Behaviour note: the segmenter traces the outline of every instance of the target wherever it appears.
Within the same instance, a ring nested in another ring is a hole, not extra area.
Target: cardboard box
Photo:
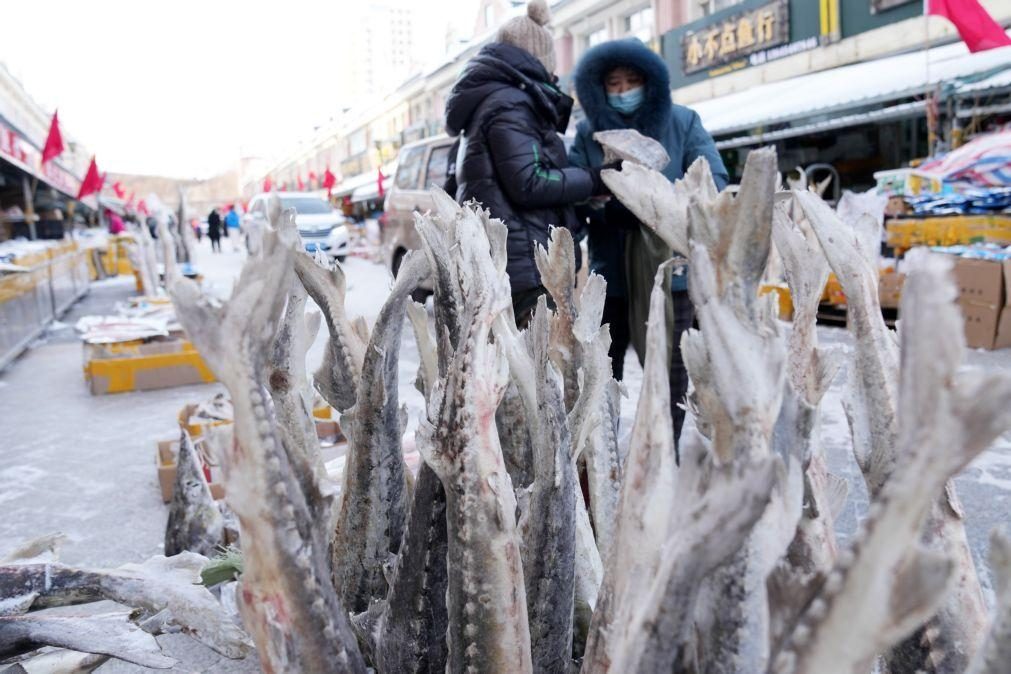
[[[1004,295],[1005,299],[1005,306],[1011,306],[1011,260],[1005,260],[1002,264],[1005,287],[1005,291]]]
[[[323,443],[332,444],[336,444],[345,440],[345,437],[338,421],[317,419],[316,418],[315,422],[318,439]]]
[[[905,276],[902,274],[894,272],[883,272],[879,278],[879,299],[881,308],[899,308],[901,300],[901,294]]]
[[[214,382],[216,378],[191,343],[184,340],[168,339],[139,343],[102,345],[98,344],[84,344],[84,375],[92,394],[96,395],[155,389]]]
[[[178,440],[166,440],[157,442],[156,462],[160,488],[163,500],[166,504],[171,502],[174,494],[174,487],[177,471]],[[224,496],[224,489],[222,484],[213,481],[208,483],[214,500],[221,500]]]
[[[958,258],[955,263],[954,272],[959,291],[959,302],[996,307],[1003,307],[1005,303],[1005,291],[1004,264],[994,261],[969,258]]]
[[[991,350],[1005,348],[1011,345],[1011,309],[1005,307],[959,302],[965,323],[964,327],[967,345],[971,348],[979,348]]]

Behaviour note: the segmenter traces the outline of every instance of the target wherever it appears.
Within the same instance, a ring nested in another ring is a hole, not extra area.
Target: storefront
[[[742,2],[734,8],[664,35],[664,54],[671,71],[676,97],[687,88],[698,93],[702,87],[729,92],[690,103],[714,138],[734,179],[739,177],[748,150],[765,144],[777,147],[781,170],[807,169],[815,179],[838,175],[832,188],[866,189],[874,185],[874,172],[893,168],[958,142],[966,131],[981,131],[1006,119],[1011,85],[1011,59],[1006,48],[971,54],[961,42],[910,51],[822,69],[818,67],[861,45],[867,54],[877,48],[873,41],[889,37],[891,28],[905,30],[912,23],[925,27],[921,21],[908,21],[923,10],[917,3],[882,0],[844,3],[828,1],[760,0]],[[928,140],[928,109],[937,141],[931,148]],[[803,74],[785,78],[781,75],[800,64]]]

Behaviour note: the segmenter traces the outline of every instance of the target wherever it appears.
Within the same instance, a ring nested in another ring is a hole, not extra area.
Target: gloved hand
[[[625,230],[634,230],[639,228],[640,222],[634,214],[625,206],[614,198],[606,204],[604,211],[604,219],[607,226]]]
[[[592,196],[611,196],[612,193],[603,182],[601,176],[601,171],[611,169],[621,171],[621,162],[614,162],[589,169],[590,174],[593,182],[593,189]]]

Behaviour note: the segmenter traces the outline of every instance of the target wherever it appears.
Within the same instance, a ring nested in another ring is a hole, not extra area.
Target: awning
[[[692,105],[699,114],[707,130],[714,136],[723,136],[796,121],[830,122],[841,113],[869,112],[876,106],[924,94],[943,82],[957,92],[960,86],[977,86],[986,80],[977,82],[973,76],[990,73],[990,77],[1002,77],[1011,66],[1011,46],[970,55],[963,42],[929,49],[929,80],[927,67],[928,55],[920,51],[840,67],[759,86]],[[864,123],[854,116],[852,124]]]
[[[371,183],[355,189],[351,195],[350,199],[352,203],[356,203],[379,199],[378,180],[374,178]],[[384,193],[388,192],[392,185],[393,181],[392,176],[384,176],[383,185]]]
[[[340,198],[351,196],[353,201],[360,201],[378,197],[378,172],[375,168],[364,173],[352,176],[344,180],[332,190],[333,196]],[[395,160],[382,167],[384,178],[384,189],[388,189],[389,182],[396,170],[397,161]],[[354,194],[361,189],[366,190],[373,189],[376,194],[356,200]]]

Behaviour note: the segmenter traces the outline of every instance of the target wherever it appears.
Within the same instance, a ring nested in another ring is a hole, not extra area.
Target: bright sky
[[[268,155],[290,147],[336,113],[340,70],[336,46],[344,34],[355,29],[348,8],[364,0],[142,0],[33,0],[3,3],[0,19],[4,26],[0,47],[0,59],[44,108],[59,107],[61,127],[96,153],[101,170],[186,177],[207,177],[232,167],[241,154]],[[449,11],[420,12],[434,21],[451,21],[468,35],[473,25],[478,0],[440,0],[439,5]],[[441,46],[445,33],[445,23],[421,31]]]

